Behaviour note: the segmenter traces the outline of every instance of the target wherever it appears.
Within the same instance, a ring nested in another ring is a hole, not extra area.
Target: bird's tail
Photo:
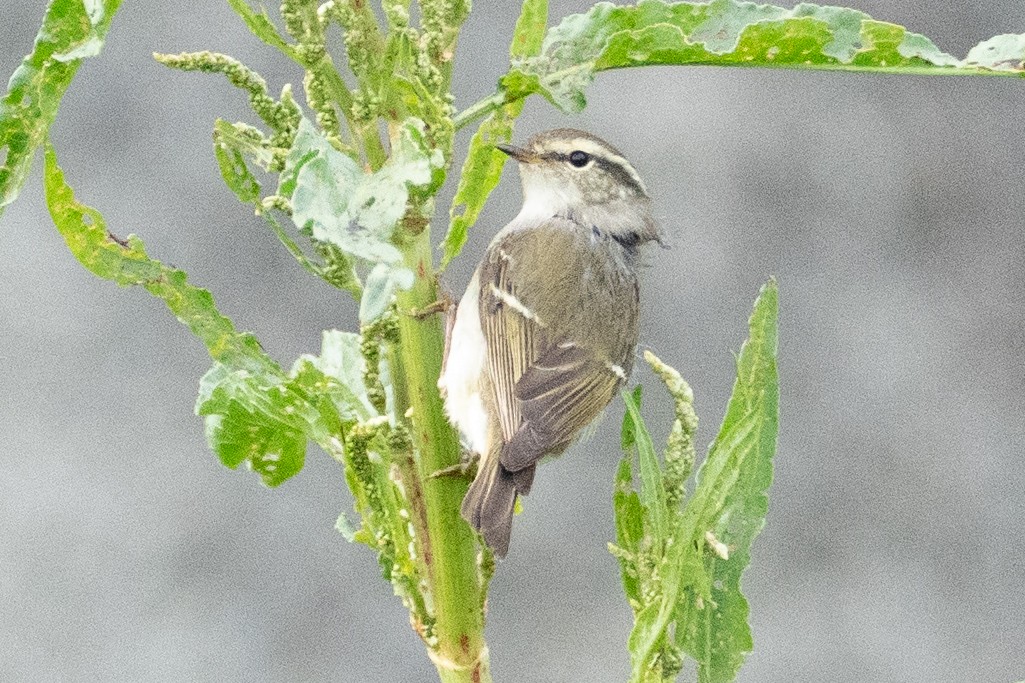
[[[470,486],[462,502],[461,513],[468,523],[483,535],[486,542],[498,558],[504,557],[508,551],[514,507],[518,492],[517,482],[518,474],[510,472],[501,466],[497,452],[481,459],[478,474]]]

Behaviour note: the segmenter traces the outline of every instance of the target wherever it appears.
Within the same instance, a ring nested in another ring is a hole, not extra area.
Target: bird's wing
[[[565,341],[550,347],[528,368],[515,387],[514,397],[520,408],[522,421],[517,431],[503,448],[500,460],[505,469],[515,472],[531,466],[548,453],[560,452],[566,448],[579,432],[596,418],[612,399],[625,378],[622,369],[618,374],[611,364],[595,357],[593,352]]]
[[[487,362],[488,374],[493,387],[503,442],[508,442],[516,432],[522,420],[520,405],[514,398],[515,386],[525,372],[537,359],[544,334],[544,322],[521,301],[518,289],[510,280],[511,260],[503,249],[498,248],[490,251],[480,269],[480,292],[479,297],[480,317],[488,352]]]
[[[623,369],[609,361],[606,354],[579,345],[560,328],[559,321],[545,319],[554,310],[540,297],[527,290],[515,272],[520,250],[509,244],[508,252],[500,243],[490,250],[480,270],[480,316],[488,351],[488,373],[492,383],[503,443],[500,460],[505,469],[515,472],[528,468],[548,453],[557,453],[566,448],[580,430],[589,423],[606,407],[625,378]],[[567,286],[560,289],[559,297],[582,297],[590,295],[577,275],[578,287]],[[549,234],[547,248],[555,250],[568,245],[552,244]],[[516,240],[533,239],[521,234]]]

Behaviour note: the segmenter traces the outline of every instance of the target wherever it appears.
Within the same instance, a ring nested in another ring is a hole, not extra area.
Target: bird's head
[[[632,165],[616,148],[594,135],[576,129],[556,129],[534,135],[523,147],[501,144],[496,147],[519,163],[525,203],[520,218],[546,219],[556,215],[562,215],[604,232],[636,235],[638,243],[659,238],[651,210],[651,203],[643,182]]]

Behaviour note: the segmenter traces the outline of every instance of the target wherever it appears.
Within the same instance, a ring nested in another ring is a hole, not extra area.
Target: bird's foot
[[[459,463],[435,471],[428,477],[432,479],[443,477],[453,477],[466,478],[472,481],[476,477],[477,468],[480,458],[479,454],[473,453],[468,451],[464,451]]]
[[[418,309],[413,309],[409,311],[410,315],[418,320],[422,320],[435,314],[447,312],[455,306],[455,302],[449,294],[443,291],[441,294],[441,298]]]

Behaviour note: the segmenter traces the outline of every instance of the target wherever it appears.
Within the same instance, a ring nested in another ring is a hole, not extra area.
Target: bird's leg
[[[466,478],[472,481],[476,476],[477,468],[480,458],[478,453],[464,449],[461,456],[460,462],[454,465],[437,470],[428,476],[429,478],[452,477]]]
[[[447,290],[441,290],[440,299],[420,309],[410,311],[411,316],[420,320],[438,313],[445,313],[444,346],[440,377],[444,377],[449,353],[452,332],[455,322],[458,304],[452,297]],[[443,398],[446,390],[439,384]]]
[[[447,291],[441,291],[441,298],[421,308],[410,310],[409,314],[413,317],[422,320],[434,314],[439,313],[448,312],[455,309],[456,303]]]

